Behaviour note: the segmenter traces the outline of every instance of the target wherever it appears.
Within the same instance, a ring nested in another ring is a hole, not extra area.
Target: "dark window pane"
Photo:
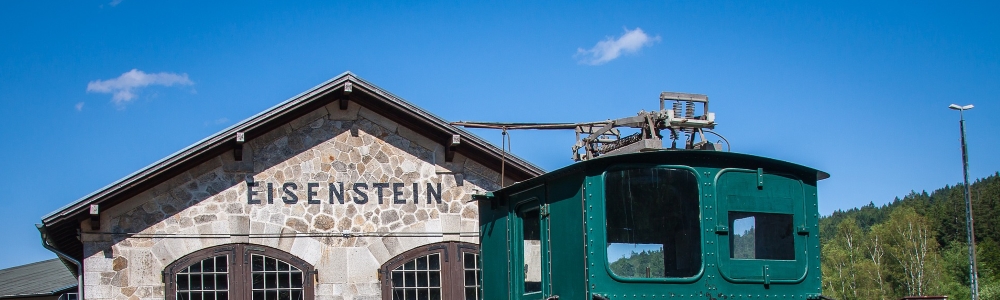
[[[439,287],[441,286],[440,273],[438,272],[431,272],[429,275],[429,286],[432,287]]]
[[[215,288],[215,276],[213,275],[204,275],[203,278],[203,290],[214,290]]]
[[[227,256],[217,256],[215,260],[215,271],[218,272],[227,272]]]
[[[202,272],[201,271],[201,262],[199,262],[192,264],[189,268],[189,272],[194,273]]]
[[[214,265],[215,259],[213,258],[209,258],[211,259],[206,259],[202,261],[202,270],[204,270],[204,272],[211,272],[215,270],[215,263]]]
[[[405,281],[404,286],[407,287],[415,287],[416,283],[415,274],[411,272],[408,272],[404,274]]]
[[[463,257],[464,264],[464,268],[467,269],[474,269],[476,264],[476,259],[475,254],[469,253],[464,253],[464,259]]]
[[[402,272],[397,272],[395,271],[391,273],[394,288],[395,287],[399,287],[403,286],[403,277],[404,277]]]
[[[278,293],[278,300],[290,300],[290,291],[286,290],[279,290]]]
[[[280,271],[287,271],[289,270],[289,266],[287,263],[280,261],[278,261],[277,264],[277,270]]]
[[[264,277],[263,273],[254,273],[252,275],[253,289],[264,289]]]
[[[729,212],[729,226],[733,232],[730,236],[730,258],[741,259],[795,260],[793,222],[793,215],[785,214],[750,212]]]
[[[414,260],[409,262],[407,262],[404,266],[404,270],[414,270],[416,269]]]
[[[184,274],[181,274],[177,275],[177,290],[189,290],[189,275]]]
[[[414,289],[407,289],[405,292],[405,296],[407,300],[414,299],[416,298],[416,290]]]
[[[252,263],[252,271],[263,271],[264,269],[263,256],[253,255],[251,265]]]
[[[274,273],[265,273],[264,275],[265,287],[266,289],[270,289],[277,288],[277,275]]]
[[[190,275],[190,282],[191,290],[201,290],[202,286],[201,281],[201,275]]]
[[[267,271],[276,271],[276,266],[277,262],[276,259],[270,258],[265,258],[264,265],[264,270]]]
[[[421,257],[416,259],[416,270],[427,270],[428,268],[427,257]]]
[[[422,287],[428,287],[428,274],[425,272],[420,272],[416,274],[417,276],[417,285],[415,286]]]
[[[190,292],[191,300],[202,300],[202,294],[199,292],[192,292],[191,294]]]
[[[203,300],[216,300],[215,297],[215,293],[213,292],[203,292],[202,294]]]
[[[428,296],[429,291],[425,289],[421,289],[417,291],[417,300],[429,300],[429,294]]]
[[[278,299],[277,292],[276,290],[267,290],[269,291],[265,291],[265,299],[270,300],[274,300]]]
[[[465,285],[468,286],[472,286],[476,285],[476,275],[475,270],[466,270],[464,275],[465,279]]]
[[[265,299],[264,292],[262,291],[253,291],[252,296],[252,300],[263,300]]]
[[[217,274],[216,276],[215,274],[215,279],[216,285],[218,290],[224,290],[228,289],[228,275],[226,274]]]
[[[429,269],[432,270],[440,270],[440,256],[437,254],[433,254],[428,256],[429,262]]]
[[[302,291],[296,290],[292,290],[291,293],[291,300],[302,300]]]
[[[177,299],[180,300],[189,300],[190,298],[189,293],[187,292],[178,292],[177,295]]]
[[[277,277],[278,288],[290,288],[290,274],[286,273],[279,273],[278,272]]]
[[[291,280],[290,278],[292,288],[302,288],[303,286],[303,277],[301,272],[293,272],[295,273],[291,273]]]
[[[476,288],[472,287],[466,287],[465,290],[465,299],[468,300],[478,300],[478,298],[476,292]]]
[[[702,266],[698,181],[694,174],[688,170],[648,167],[608,171],[605,175],[607,242],[607,256],[612,272],[621,277],[643,278],[688,277],[696,275]]]
[[[440,300],[442,299],[441,294],[441,290],[439,289],[432,289],[430,295],[429,299],[432,300]]]
[[[228,292],[223,291],[217,293],[217,300],[228,300]]]

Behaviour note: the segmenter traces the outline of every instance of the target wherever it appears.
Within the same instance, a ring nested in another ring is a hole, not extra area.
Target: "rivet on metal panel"
[[[757,171],[757,185],[758,189],[763,188],[764,183],[763,180],[763,170],[762,168],[758,168]]]

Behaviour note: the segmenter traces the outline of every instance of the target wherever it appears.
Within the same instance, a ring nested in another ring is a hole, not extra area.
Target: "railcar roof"
[[[821,180],[831,177],[828,173],[816,169],[785,161],[761,156],[732,152],[697,150],[678,150],[667,149],[663,150],[604,156],[570,165],[527,180],[516,183],[494,192],[494,194],[504,194],[532,187],[540,183],[576,172],[597,169],[602,169],[607,166],[617,164],[643,164],[647,163],[684,165],[695,167],[725,167],[773,170],[794,174],[806,180]]]

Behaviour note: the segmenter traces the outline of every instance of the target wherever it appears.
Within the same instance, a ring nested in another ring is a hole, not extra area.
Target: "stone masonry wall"
[[[315,294],[317,299],[381,299],[376,270],[387,260],[417,246],[449,240],[478,243],[477,205],[469,201],[472,194],[497,189],[500,175],[481,164],[456,154],[452,162],[444,162],[444,147],[411,130],[351,102],[347,111],[331,104],[246,143],[243,161],[234,161],[232,153],[226,153],[101,213],[101,231],[90,230],[87,222],[83,222],[85,299],[163,299],[165,290],[161,274],[165,266],[185,255],[204,248],[231,243],[248,243],[266,245],[288,252],[315,266],[319,273]],[[400,199],[412,199],[411,182],[420,187],[417,203],[395,204],[391,188],[382,205],[374,197],[362,205],[352,201],[351,183],[400,182],[407,184]],[[268,204],[264,183],[279,185],[285,182],[298,183],[296,204],[282,202],[283,190],[275,186],[273,203]],[[332,183],[345,183],[345,203],[328,201],[328,185]],[[441,185],[441,203],[426,203],[425,186]],[[320,204],[308,204],[305,185],[310,182],[320,183],[317,192]],[[248,182],[258,182],[256,199],[262,204],[248,204]],[[420,236],[400,236],[412,232],[432,233]],[[321,233],[311,237],[293,236],[302,233]]]

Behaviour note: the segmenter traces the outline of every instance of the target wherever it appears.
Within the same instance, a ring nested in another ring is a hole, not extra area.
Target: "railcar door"
[[[541,299],[551,291],[549,273],[549,227],[547,207],[545,196],[545,186],[541,185],[510,196],[512,213],[514,217],[510,219],[511,224],[509,234],[511,272],[510,279],[513,294],[515,299]]]
[[[718,254],[720,270],[726,280],[737,283],[761,283],[767,285],[774,283],[797,283],[804,279],[808,269],[806,221],[803,184],[801,180],[791,175],[769,173],[764,170],[723,169],[716,178],[716,197],[718,209],[716,231],[718,235]]]

